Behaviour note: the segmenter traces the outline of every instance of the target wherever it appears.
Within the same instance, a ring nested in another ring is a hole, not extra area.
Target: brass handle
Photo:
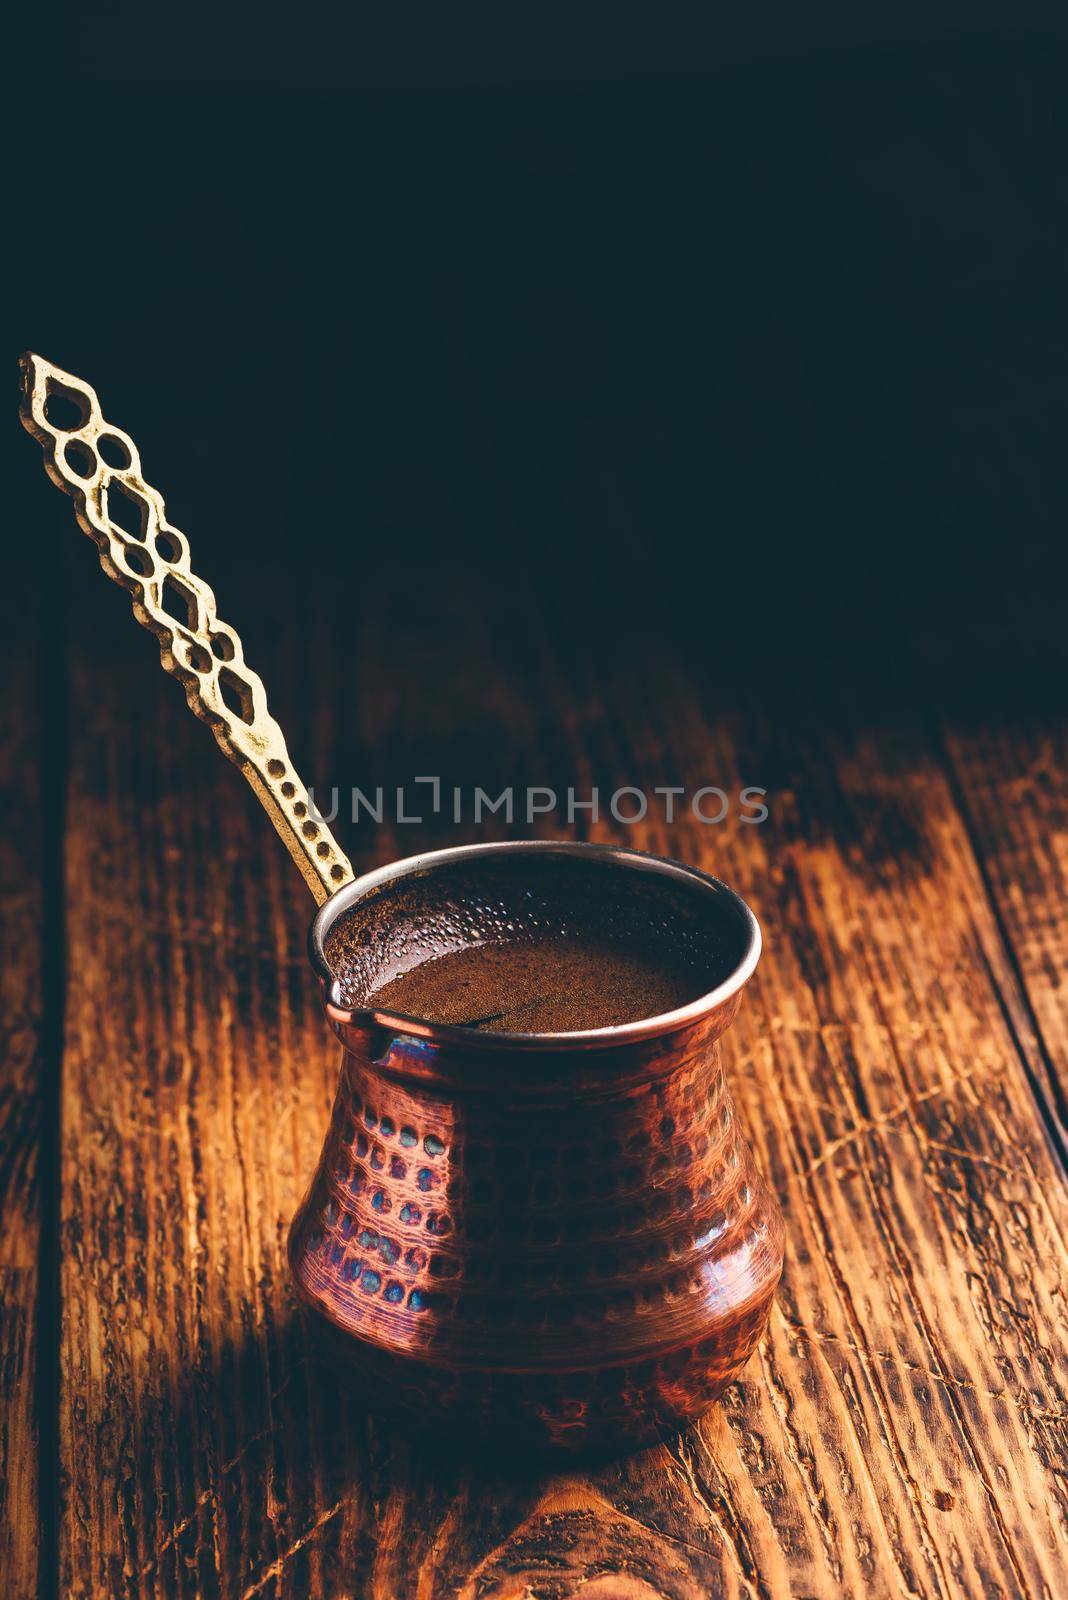
[[[162,666],[182,683],[191,710],[210,726],[223,752],[243,772],[320,904],[355,874],[325,823],[312,819],[307,791],[292,766],[281,729],[268,711],[263,681],[244,662],[242,642],[234,629],[217,618],[213,590],[191,571],[186,537],[167,522],[162,495],[143,480],[138,450],[127,434],[104,420],[96,392],[86,383],[32,353],[20,357],[23,383],[22,423],[44,448],[46,470],[54,483],[74,498],[78,522],[98,545],[103,571],[132,594],[136,619],[159,638]]]

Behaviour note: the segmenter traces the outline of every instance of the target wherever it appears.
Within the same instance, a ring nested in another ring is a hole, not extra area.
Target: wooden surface
[[[1058,722],[955,724],[925,713],[796,725],[757,706],[722,708],[697,677],[649,641],[639,664],[619,652],[592,659],[574,634],[552,632],[539,588],[506,609],[474,586],[378,584],[353,615],[279,618],[261,671],[310,778],[401,782],[437,768],[449,783],[764,785],[772,814],[764,825],[602,824],[581,831],[697,861],[738,887],[763,921],[767,953],[726,1047],[740,1117],[787,1216],[789,1259],[769,1334],[742,1379],[701,1425],[637,1456],[560,1475],[436,1453],[369,1418],[312,1358],[283,1262],[285,1232],[324,1133],[336,1065],[302,949],[311,902],[291,863],[95,567],[95,552],[71,528],[64,558],[69,596],[93,585],[93,606],[71,607],[67,660],[49,680],[67,727],[53,818],[66,817],[61,910],[67,1000],[61,1035],[40,1017],[58,982],[52,943],[43,935],[34,770],[36,699],[27,681],[5,708],[5,962],[2,1593],[38,1592],[37,1507],[42,1506],[41,1592],[67,1595],[352,1596],[364,1600],[707,1600],[707,1596],[1058,1596],[1068,1587],[1068,1327],[1063,1117],[1065,896],[1064,740]],[[359,865],[490,832],[437,823],[337,829]],[[319,672],[311,722],[300,671],[310,637]],[[59,1247],[61,1323],[45,1277]]]
[[[42,842],[42,785],[39,758],[41,710],[40,662],[32,647],[38,636],[34,604],[23,611],[26,627],[9,630],[0,649],[0,668],[6,692],[0,706],[0,1144],[0,1574],[0,1589],[8,1593],[32,1595],[38,1576],[39,1509],[43,1500],[38,1478],[39,1449],[53,1449],[53,1424],[46,1424],[44,1441],[38,1437],[40,1364],[54,1365],[54,1248],[48,1248],[46,1234],[54,1234],[53,1165],[58,1060],[46,1061],[44,1007],[58,998],[45,973],[43,913],[46,887]],[[39,1350],[40,1312],[50,1317],[48,1338],[53,1349]],[[13,582],[24,576],[16,563]]]

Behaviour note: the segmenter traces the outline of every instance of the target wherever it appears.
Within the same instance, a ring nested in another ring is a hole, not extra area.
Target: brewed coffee
[[[743,953],[745,932],[730,914],[710,912],[708,898],[660,876],[623,875],[598,861],[548,855],[512,861],[503,858],[405,877],[364,898],[331,928],[325,950],[346,1006],[386,1010],[430,1022],[512,1033],[557,1033],[620,1025],[673,1011],[705,995],[729,976]]]

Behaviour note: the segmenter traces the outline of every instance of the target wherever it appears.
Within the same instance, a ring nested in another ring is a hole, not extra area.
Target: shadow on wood
[[[297,1313],[188,1369],[156,1365],[132,1445],[144,1521],[170,1529],[153,1552],[142,1552],[139,1587],[223,1595],[338,1593],[518,1596],[536,1584],[540,1595],[609,1594],[661,1600],[694,1600],[705,1593],[719,1567],[720,1541],[705,1528],[693,1528],[693,1543],[656,1528],[656,1480],[701,1445],[699,1435],[564,1475],[528,1458],[472,1452],[433,1435],[423,1436],[370,1416],[323,1358],[305,1319]],[[191,1504],[182,1497],[181,1483],[206,1483]],[[171,1440],[171,1460],[161,1461],[160,1440]],[[219,1567],[220,1549],[229,1552],[224,1570]],[[295,1498],[302,1522],[290,1516]]]

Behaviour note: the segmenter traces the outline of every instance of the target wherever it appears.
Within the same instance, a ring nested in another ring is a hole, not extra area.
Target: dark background
[[[9,249],[16,274],[10,356],[28,345],[96,385],[108,416],[135,434],[147,470],[255,661],[275,617],[334,614],[400,568],[415,607],[445,592],[500,611],[532,596],[566,639],[634,660],[665,640],[723,696],[783,701],[818,719],[841,705],[1044,703],[1062,694],[1064,655],[1066,50],[1055,7],[766,8],[759,19],[697,11],[520,11],[290,17],[286,31],[229,11],[155,14],[120,6],[25,18]],[[50,501],[34,446],[18,439],[13,540],[34,561],[69,513]],[[94,592],[103,627],[127,628],[124,598]],[[77,572],[93,582],[88,546]]]

